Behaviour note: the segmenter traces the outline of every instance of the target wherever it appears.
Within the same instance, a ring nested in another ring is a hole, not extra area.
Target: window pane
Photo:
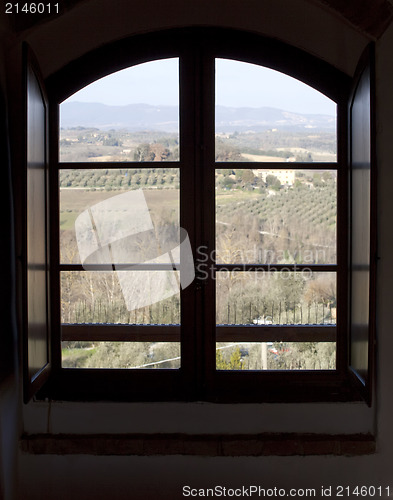
[[[215,119],[216,141],[216,161],[223,162],[245,161],[256,162],[336,162],[336,104],[319,92],[294,78],[264,67],[242,62],[216,58],[216,115]]]
[[[224,264],[236,263],[277,264],[336,264],[337,175],[335,171],[283,170],[248,170],[216,169],[216,235],[217,263]]]
[[[179,272],[173,271],[62,271],[61,276],[61,319],[63,324],[180,324],[180,316]]]
[[[128,368],[149,369],[176,369],[180,368],[180,343],[174,342],[62,342],[62,368],[115,368],[124,369]]]
[[[318,273],[304,270],[300,272],[291,272],[285,271],[267,272],[259,271],[255,272],[221,271],[216,273],[216,317],[217,325],[262,325],[295,325],[334,325],[336,321],[336,273]]]
[[[95,272],[67,272],[61,272],[61,317],[63,325],[72,324],[95,325],[107,325],[114,324],[129,325],[131,334],[134,325],[180,324],[180,308],[179,273],[166,271],[151,272],[147,271]],[[62,367],[90,368],[178,368],[180,364],[180,344],[175,342],[86,342],[78,340],[62,342]],[[116,336],[116,329],[112,331]]]
[[[179,159],[179,84],[178,59],[166,59],[137,65],[115,73],[96,81],[74,94],[60,105],[60,162],[82,162],[119,161],[123,162],[164,161],[175,161]]]
[[[99,263],[103,264],[128,263],[137,263],[155,259],[177,247],[179,243],[179,169],[127,169],[87,170],[60,170],[60,258],[62,264],[77,263]]]
[[[225,325],[240,325],[253,327],[251,331],[239,330],[238,335],[239,340],[230,342],[216,342],[216,369],[221,370],[305,370],[336,369],[336,343],[328,340],[330,330],[326,330],[326,341],[322,341],[315,333],[299,330],[288,333],[283,329],[271,331],[274,338],[267,342],[241,341],[242,336],[256,334],[276,325],[316,325],[335,326],[337,313],[336,294],[336,273],[313,273],[307,272],[218,272],[216,285],[217,303],[216,309],[217,325],[221,325],[220,334],[221,340],[226,331]],[[297,342],[288,341],[287,334],[293,336],[295,334],[299,337]],[[277,341],[277,334],[282,334],[282,340]],[[302,340],[302,334],[307,336],[307,341]],[[311,340],[315,334],[315,341]]]
[[[217,343],[216,350],[216,366],[217,370],[334,370],[336,367],[336,344],[332,342],[244,342]]]

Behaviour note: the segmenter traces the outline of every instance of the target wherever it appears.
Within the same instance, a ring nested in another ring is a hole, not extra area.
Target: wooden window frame
[[[187,229],[193,249],[215,239],[214,217],[208,225],[197,215],[206,210],[214,214],[214,171],[222,165],[214,160],[214,58],[234,59],[269,67],[294,77],[324,93],[337,103],[337,163],[296,163],[296,169],[335,169],[338,177],[337,264],[306,266],[314,271],[337,273],[337,300],[339,304],[337,326],[272,326],[265,327],[219,326],[216,339],[215,308],[207,305],[215,303],[215,282],[211,279],[206,286],[200,287],[197,280],[182,292],[181,331],[179,326],[135,326],[131,329],[123,325],[68,325],[60,329],[60,270],[81,270],[83,266],[59,264],[59,231],[58,218],[52,217],[50,232],[51,306],[51,350],[52,374],[37,396],[61,400],[164,401],[261,402],[359,401],[363,396],[350,374],[349,363],[349,234],[349,173],[347,132],[348,128],[347,102],[350,91],[351,79],[325,62],[286,44],[257,35],[232,30],[209,28],[195,28],[166,31],[133,37],[93,51],[68,65],[47,79],[50,116],[50,148],[49,205],[51,214],[58,213],[58,169],[85,168],[85,163],[60,163],[58,154],[59,104],[79,89],[103,76],[136,64],[171,57],[178,57],[180,61],[180,136],[182,140],[179,162],[165,162],[165,167],[180,167],[183,186],[180,201],[181,220],[194,221]],[[215,342],[236,339],[239,329],[246,333],[247,338],[259,341],[277,338],[294,341],[307,338],[337,342],[337,370],[299,371],[266,371],[253,372],[219,371],[215,369]],[[61,340],[83,340],[154,341],[158,336],[167,341],[181,341],[182,366],[179,370],[61,369]],[[93,168],[118,168],[136,163],[95,163]],[[253,163],[252,168],[274,169],[283,167],[273,163]],[[157,168],[156,162],[138,163],[138,168]],[[190,195],[195,199],[195,218],[188,202]],[[251,168],[249,163],[234,162],[237,168]],[[188,165],[204,165],[196,179],[196,168]],[[194,314],[197,309],[204,310],[204,318]],[[218,271],[220,266],[209,261]]]
[[[23,373],[24,377],[23,394],[26,403],[50,378],[52,372],[51,353],[51,336],[50,331],[51,311],[48,291],[50,287],[51,271],[49,267],[49,241],[47,237],[50,223],[49,197],[48,186],[49,182],[48,143],[48,99],[38,63],[33,53],[27,44],[23,44],[23,60],[24,64],[23,83],[25,90],[23,108],[25,119],[25,129],[23,133],[23,171],[21,177],[26,180],[22,190],[25,202],[20,219],[23,236],[19,252],[18,269],[22,284],[21,291],[21,303],[25,306],[22,323],[23,339]]]

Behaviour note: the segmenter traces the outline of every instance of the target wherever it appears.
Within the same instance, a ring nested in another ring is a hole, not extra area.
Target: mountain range
[[[123,106],[114,106],[97,103],[71,102],[61,104],[60,121],[62,128],[73,128],[79,126],[89,128],[93,127],[104,130],[113,129],[125,129],[131,131],[152,130],[166,132],[178,132],[178,106],[157,106],[145,104],[131,104]],[[336,120],[334,116],[319,114],[302,114],[269,107],[254,108],[248,107],[238,107],[216,106],[216,132],[244,132],[250,130],[257,132],[268,129],[283,129],[289,131],[300,131],[306,129],[311,129],[329,132],[334,132],[336,125]]]

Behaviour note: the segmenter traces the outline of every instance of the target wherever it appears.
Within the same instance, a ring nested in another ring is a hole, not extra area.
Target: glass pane
[[[262,264],[336,264],[337,171],[285,170],[248,170],[216,169],[216,234],[217,264],[243,264],[247,263]]]
[[[180,316],[179,273],[175,271],[62,271],[61,275],[61,320],[63,324],[72,324],[76,323],[89,324],[180,324]]]
[[[336,273],[318,273],[308,270],[299,272],[265,272],[261,271],[255,272],[221,271],[216,273],[216,320],[218,325],[277,325],[332,325],[336,324]]]
[[[216,348],[216,366],[217,370],[332,370],[336,369],[336,342],[249,342],[238,342],[234,343],[217,343]]]
[[[176,369],[180,368],[180,344],[176,342],[62,342],[62,368],[111,368],[130,369],[134,368],[143,369]]]
[[[136,263],[154,259],[176,248],[179,244],[179,169],[121,169],[87,170],[60,170],[60,259],[62,264],[77,263]]]
[[[216,142],[216,161],[223,162],[245,161],[254,162],[336,162],[337,143],[336,138],[336,104],[318,91],[291,77],[271,69],[247,63],[223,59],[216,59],[216,115],[215,120]]]
[[[96,81],[77,92],[60,105],[60,162],[92,162],[109,161],[113,162],[174,161],[179,160],[179,82],[178,59],[174,58],[140,64],[115,73]]]

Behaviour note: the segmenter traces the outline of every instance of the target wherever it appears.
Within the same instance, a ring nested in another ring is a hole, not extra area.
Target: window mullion
[[[185,44],[182,56],[179,63],[180,107],[180,165],[181,169],[180,178],[180,226],[187,231],[194,257],[195,257],[198,236],[198,232],[196,212],[198,203],[197,168],[196,128],[197,100],[194,87],[197,73],[194,51]],[[196,393],[196,384],[198,360],[196,354],[197,332],[200,328],[200,315],[196,313],[197,301],[195,282],[181,291],[181,360],[182,384],[191,397]],[[179,259],[184,262],[182,252]]]
[[[202,177],[200,185],[201,189],[202,210],[201,215],[203,237],[201,241],[202,248],[205,253],[202,266],[207,273],[203,287],[203,312],[204,316],[203,337],[201,366],[203,364],[203,390],[210,390],[214,383],[216,363],[216,305],[215,258],[216,243],[215,210],[215,59],[213,54],[210,50],[206,50],[201,61],[202,90],[201,95],[201,119],[200,123],[201,137]]]

